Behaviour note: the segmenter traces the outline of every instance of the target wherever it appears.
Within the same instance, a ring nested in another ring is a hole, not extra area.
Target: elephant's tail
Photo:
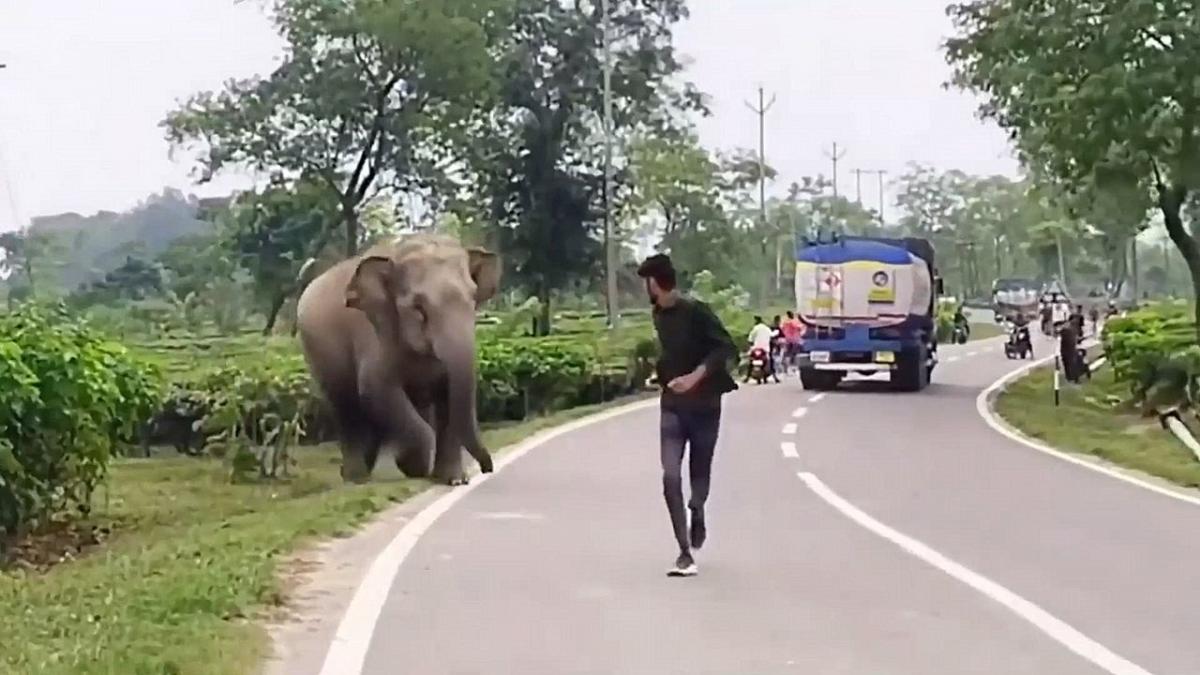
[[[318,261],[316,257],[310,257],[301,267],[297,275],[296,282],[297,292],[302,293],[307,286],[314,280],[317,275],[317,265]]]

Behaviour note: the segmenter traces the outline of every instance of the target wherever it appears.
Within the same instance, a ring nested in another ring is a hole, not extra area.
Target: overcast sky
[[[71,211],[124,210],[167,185],[204,195],[225,193],[245,180],[228,179],[211,186],[193,187],[187,163],[170,160],[159,122],[175,102],[196,91],[219,87],[225,79],[269,72],[282,47],[255,3],[217,0],[0,0],[0,62],[9,66],[0,72],[0,230],[26,223],[31,216]],[[977,173],[1015,173],[1016,166],[1001,131],[976,120],[971,98],[941,89],[949,74],[938,45],[949,29],[941,0],[692,0],[693,16],[678,32],[679,47],[692,59],[690,78],[712,96],[713,116],[699,123],[705,145],[723,149],[757,146],[757,120],[743,102],[756,99],[759,83],[777,100],[767,117],[767,160],[782,172],[777,191],[802,176],[831,172],[827,153],[835,140],[845,152],[838,176],[843,194],[854,194],[853,169],[884,169],[894,178],[910,160]],[[877,179],[864,176],[864,203],[877,203]]]

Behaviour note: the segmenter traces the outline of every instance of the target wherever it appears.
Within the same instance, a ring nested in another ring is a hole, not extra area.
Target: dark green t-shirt
[[[721,395],[737,389],[737,385],[729,373],[729,363],[737,357],[737,351],[732,339],[718,317],[703,302],[681,296],[671,308],[654,308],[653,319],[660,346],[661,355],[657,365],[657,376],[662,390],[662,405],[669,408],[719,408]],[[668,389],[667,385],[672,379],[692,372],[702,363],[706,365],[706,376],[695,389],[685,394],[676,394]]]

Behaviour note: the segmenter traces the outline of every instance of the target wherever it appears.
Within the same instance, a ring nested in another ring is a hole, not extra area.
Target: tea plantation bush
[[[132,356],[123,346],[103,338],[86,324],[68,316],[64,310],[48,311],[27,307],[0,317],[0,535],[10,535],[73,508],[87,512],[94,487],[105,477],[109,461],[134,439],[141,425],[161,404],[161,380],[153,367]]]
[[[1110,319],[1104,329],[1102,338],[1106,355],[1112,365],[1116,379],[1127,384],[1132,399],[1150,409],[1182,405],[1194,406],[1200,402],[1200,348],[1197,344],[1191,311],[1187,305],[1170,303],[1150,306],[1121,317]]]

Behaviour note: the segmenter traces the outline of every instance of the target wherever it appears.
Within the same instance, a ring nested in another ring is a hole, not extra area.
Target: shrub
[[[104,339],[84,322],[70,318],[63,307],[51,312],[27,306],[0,318],[0,534],[12,534],[23,528],[36,525],[74,506],[86,513],[95,487],[105,476],[110,459],[124,450],[161,402],[161,379],[153,368],[130,355],[123,346]]]

